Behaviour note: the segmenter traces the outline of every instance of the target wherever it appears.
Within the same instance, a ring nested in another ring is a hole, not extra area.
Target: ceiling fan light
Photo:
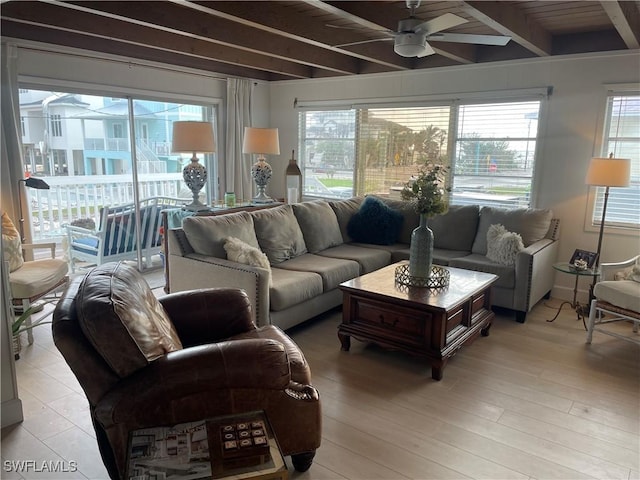
[[[405,33],[395,37],[394,50],[398,55],[405,57],[415,57],[423,53],[426,47],[426,36],[412,33]]]

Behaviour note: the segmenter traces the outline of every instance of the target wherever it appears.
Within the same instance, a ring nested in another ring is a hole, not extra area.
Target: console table
[[[445,288],[407,287],[396,283],[394,274],[397,266],[407,262],[400,262],[343,283],[339,286],[343,293],[343,320],[337,331],[344,351],[350,350],[350,337],[373,342],[387,348],[398,350],[429,359],[432,367],[432,379],[440,380],[447,362],[463,345],[471,343],[480,333],[487,337],[494,315],[491,309],[491,287],[498,277],[492,274],[448,267],[450,273],[449,286]]]
[[[221,206],[212,207],[198,211],[191,211],[179,208],[173,209],[166,209],[162,211],[162,226],[164,233],[170,229],[181,228],[183,219],[192,216],[214,216],[240,212],[245,211],[251,211],[277,207],[284,204],[278,201],[275,202],[262,204],[244,203],[237,204],[233,207]],[[163,242],[162,251],[164,258],[165,293],[170,293],[168,250],[167,243]]]
[[[566,262],[553,264],[554,269],[563,273],[574,275],[575,279],[573,293],[573,297],[572,301],[563,301],[560,305],[555,315],[552,319],[548,319],[547,322],[551,322],[555,321],[564,305],[570,305],[576,312],[578,320],[582,320],[585,330],[587,330],[585,319],[589,314],[589,310],[592,297],[592,291],[589,292],[589,301],[586,305],[582,305],[577,301],[578,281],[581,276],[591,277],[591,278],[599,276],[599,270],[589,269],[580,270],[570,263]]]

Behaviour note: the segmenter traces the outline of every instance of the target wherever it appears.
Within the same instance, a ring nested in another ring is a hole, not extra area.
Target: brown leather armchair
[[[308,470],[321,440],[321,410],[318,392],[311,385],[310,370],[302,352],[286,334],[274,326],[257,328],[251,320],[250,303],[243,290],[229,288],[207,289],[169,294],[157,300],[138,270],[123,263],[107,263],[72,281],[54,310],[52,330],[54,341],[77,378],[87,397],[101,455],[111,478],[123,478],[126,467],[126,452],[129,432],[136,429],[187,422],[224,415],[259,410],[265,411],[284,455],[291,455],[293,466],[299,471]]]

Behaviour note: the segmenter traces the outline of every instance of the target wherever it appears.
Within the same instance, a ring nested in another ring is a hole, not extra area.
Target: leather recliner
[[[299,471],[308,470],[321,440],[321,407],[317,390],[311,385],[310,370],[302,352],[288,336],[275,326],[257,328],[251,319],[250,303],[244,291],[231,288],[206,289],[175,293],[156,299],[145,280],[136,269],[123,263],[107,263],[72,281],[55,308],[52,327],[54,341],[77,378],[87,397],[101,455],[111,478],[121,478],[125,476],[129,432],[137,429],[195,421],[225,415],[261,410],[265,412],[284,456],[291,455],[293,466]]]

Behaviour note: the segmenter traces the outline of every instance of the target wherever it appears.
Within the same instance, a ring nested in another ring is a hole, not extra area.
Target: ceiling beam
[[[330,70],[344,74],[357,74],[358,63],[353,59],[321,48],[306,47],[277,35],[266,33],[257,34],[254,29],[207,14],[194,15],[191,9],[171,2],[161,1],[128,2],[114,1],[92,1],[68,3],[54,1],[56,5],[141,26],[220,45],[247,53],[259,54],[289,62],[293,62],[317,68]],[[154,42],[154,37],[150,36],[147,41]]]
[[[539,56],[550,56],[552,52],[552,36],[538,23],[528,17],[516,6],[506,2],[492,1],[463,1],[456,4],[464,12],[503,35],[510,36],[516,42]]]
[[[630,1],[622,1],[602,0],[600,3],[612,22],[621,37],[629,49],[636,49],[640,48],[640,12],[636,2]]]
[[[77,11],[70,15],[68,10],[51,4],[41,3],[35,9],[32,2],[17,1],[4,4],[0,13],[3,19],[44,27],[60,32],[65,31],[94,37],[91,43],[100,48],[97,43],[99,39],[121,41],[121,55],[130,56],[129,50],[131,45],[136,45],[163,51],[227,63],[243,67],[248,67],[286,75],[292,78],[310,78],[313,72],[309,66],[276,58],[236,49],[227,46],[204,41],[198,38],[179,35],[165,32],[161,35],[151,28],[114,19]],[[72,46],[79,48],[85,48],[84,42]],[[53,37],[53,43],[57,43]]]
[[[251,27],[282,36],[300,42],[354,57],[360,60],[379,64],[397,70],[406,70],[411,68],[411,61],[398,56],[391,50],[382,49],[359,51],[353,51],[335,46],[363,40],[363,36],[355,31],[343,29],[333,29],[321,21],[315,20],[314,16],[305,16],[302,22],[299,13],[283,2],[265,1],[250,2],[244,1],[211,2],[207,1],[186,1],[179,4],[196,9],[201,9],[207,13]],[[329,44],[327,38],[331,39]]]
[[[237,76],[267,81],[280,80],[291,78],[290,76],[282,76],[264,71],[205,59],[136,45],[123,45],[121,42],[87,36],[69,31],[55,30],[40,26],[21,23],[6,19],[2,19],[0,23],[3,39],[8,38],[20,39],[82,49],[103,54],[108,54],[143,60],[193,69],[198,69],[223,75]]]

